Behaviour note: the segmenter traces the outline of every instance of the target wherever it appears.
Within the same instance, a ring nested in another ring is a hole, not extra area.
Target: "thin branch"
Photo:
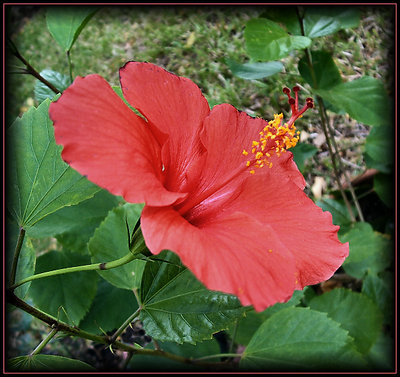
[[[17,57],[26,67],[26,73],[30,74],[36,78],[48,87],[56,94],[58,94],[62,92],[58,89],[51,83],[42,76],[33,67],[19,52],[14,43],[9,39],[7,39],[8,46],[15,57]]]
[[[55,327],[54,327],[51,332],[47,335],[45,339],[43,339],[41,343],[31,352],[29,356],[33,356],[39,354],[42,350],[48,343],[56,334],[58,331],[59,330]]]
[[[101,336],[89,333],[75,326],[71,326],[42,311],[38,310],[19,298],[12,292],[10,290],[6,290],[6,301],[11,304],[21,309],[27,313],[37,318],[60,331],[70,335],[86,339],[102,344],[111,345],[110,338],[107,336]],[[112,346],[117,349],[134,354],[162,357],[182,363],[201,366],[205,368],[215,369],[220,368],[225,368],[230,367],[221,362],[209,363],[205,362],[199,359],[197,360],[170,353],[165,351],[140,348],[118,341],[115,341]]]

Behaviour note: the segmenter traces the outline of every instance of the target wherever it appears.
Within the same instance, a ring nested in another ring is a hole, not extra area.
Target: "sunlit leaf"
[[[272,61],[280,59],[287,56],[292,51],[298,49],[303,49],[309,46],[311,42],[311,39],[301,36],[291,36],[275,22],[261,18],[253,19],[247,22],[244,35],[246,43],[246,48],[249,55],[252,59],[260,61]]]
[[[63,49],[65,51],[69,51],[78,37],[84,27],[93,15],[98,9],[97,7],[81,6],[52,6],[47,8],[46,16],[47,26],[52,36]]]
[[[54,138],[54,130],[48,112],[50,101],[47,99],[40,104],[38,108],[32,108],[12,124],[7,131],[8,152],[7,157],[7,171],[8,209],[15,218],[19,226],[26,228],[30,227],[46,216],[65,206],[76,204],[93,196],[100,188],[89,181],[64,162],[61,157],[61,146],[56,145]]]

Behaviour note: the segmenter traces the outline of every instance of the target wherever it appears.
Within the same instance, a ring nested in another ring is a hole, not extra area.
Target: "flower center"
[[[292,115],[288,122],[282,125],[283,114],[274,114],[274,120],[269,121],[262,131],[258,132],[260,136],[259,140],[253,140],[251,148],[252,157],[246,162],[246,166],[251,168],[250,173],[255,174],[254,168],[261,168],[265,166],[271,168],[273,164],[270,160],[275,153],[278,157],[288,149],[295,146],[299,139],[300,132],[296,130],[294,123],[308,108],[312,108],[314,105],[312,98],[307,98],[306,103],[300,111],[298,108],[298,94],[300,87],[296,86],[292,88],[296,98],[291,97],[289,88],[284,88],[283,91],[288,97],[288,101],[291,107]],[[246,156],[250,154],[245,148],[242,153],[242,154]]]

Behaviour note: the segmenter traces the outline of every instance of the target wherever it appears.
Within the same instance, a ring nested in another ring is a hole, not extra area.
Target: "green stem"
[[[109,270],[114,268],[119,267],[133,260],[137,257],[137,254],[144,250],[145,244],[143,239],[135,244],[128,254],[123,257],[113,261],[102,263],[97,263],[88,265],[69,267],[37,274],[26,278],[10,286],[10,290],[13,290],[19,286],[28,282],[39,279],[58,275],[75,272],[86,271],[105,270]]]
[[[73,82],[72,65],[70,54],[70,53],[69,49],[66,54],[67,54],[67,58],[69,70],[70,81],[71,83]]]
[[[62,92],[59,90],[52,84],[38,73],[22,55],[21,55],[16,47],[12,41],[8,39],[8,41],[7,39],[8,45],[15,57],[16,57],[25,65],[26,69],[26,73],[30,74],[36,78],[48,87],[56,94],[58,94]]]
[[[110,342],[113,343],[115,342],[119,335],[121,335],[124,331],[134,319],[138,317],[142,309],[142,307],[139,307],[131,316],[127,318],[123,324],[121,325],[119,329],[115,331],[115,332],[110,339]]]
[[[198,358],[194,359],[194,361],[200,361],[208,359],[215,358],[229,357],[231,358],[242,357],[242,354],[232,353],[219,353],[221,354],[216,354],[205,356]]]
[[[24,239],[25,235],[25,231],[21,226],[18,239],[16,247],[14,254],[11,270],[10,277],[10,285],[13,285],[15,282],[17,268],[20,252],[21,252]]]
[[[47,335],[45,339],[43,339],[41,343],[31,352],[29,356],[33,356],[39,354],[42,350],[48,343],[56,334],[58,331],[59,330],[55,327],[54,327],[51,332]]]
[[[238,318],[235,322],[233,330],[233,332],[229,348],[229,352],[231,353],[233,352],[233,348],[235,343],[235,340],[237,332],[239,322]]]
[[[338,186],[352,222],[356,221],[355,217],[353,213],[351,205],[347,197],[344,189],[341,183],[340,178],[340,174],[336,164],[335,154],[332,147],[332,143],[330,135],[329,128],[326,116],[326,112],[323,100],[318,94],[316,97],[318,105],[318,109],[324,134],[328,148],[330,158],[332,162],[333,172]],[[305,52],[307,62],[311,75],[313,83],[313,86],[316,90],[318,87],[317,80],[313,64],[310,50],[306,47]],[[302,35],[305,35],[303,20],[297,6],[297,14],[299,21]]]

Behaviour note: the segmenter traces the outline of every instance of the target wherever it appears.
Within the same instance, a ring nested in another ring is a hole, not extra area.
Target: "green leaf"
[[[307,57],[305,56],[299,61],[298,66],[299,71],[304,80],[314,89],[329,89],[337,85],[342,83],[341,75],[330,53],[323,51],[312,51],[311,54],[313,68],[314,78],[312,72],[311,72],[307,62]]]
[[[241,370],[254,371],[293,371],[316,370],[320,371],[339,370],[346,370],[350,368],[358,369],[364,366],[359,353],[352,346],[352,340],[347,331],[340,327],[339,323],[329,318],[326,314],[306,308],[292,307],[280,311],[272,316],[263,323],[250,341],[243,354],[240,364]]]
[[[236,332],[235,341],[240,344],[245,345],[249,343],[251,339],[254,334],[264,321],[279,311],[289,307],[295,306],[299,304],[304,293],[304,291],[295,291],[292,297],[288,302],[284,303],[277,303],[272,306],[261,312],[257,312],[252,309],[246,312],[244,317],[240,319]]]
[[[72,251],[79,250],[84,250],[90,238],[111,209],[118,205],[118,198],[104,190],[100,190],[91,198],[73,206],[65,207],[47,216],[28,230],[28,235],[33,238],[56,237],[64,247]]]
[[[395,200],[395,180],[393,174],[386,174],[380,173],[374,176],[374,189],[376,193],[377,193],[379,197],[388,208],[394,208]]]
[[[341,28],[341,24],[336,18],[329,16],[322,15],[318,12],[318,8],[314,9],[308,9],[305,16],[303,21],[304,29],[304,35],[313,38],[320,37],[335,33],[337,31]]]
[[[298,49],[303,49],[309,46],[311,42],[309,38],[301,36],[291,36],[277,24],[272,21],[265,19],[260,18],[256,19],[252,19],[247,22],[244,34],[246,43],[246,48],[249,55],[253,60],[270,61],[277,60],[287,56],[292,51]]]
[[[334,33],[339,30],[349,28],[357,27],[360,20],[360,11],[355,7],[337,7],[326,7],[328,6],[316,7],[304,7],[304,27],[305,35],[311,38],[314,38]],[[282,6],[275,6],[266,10],[261,16],[282,24],[286,26],[287,30],[291,33],[297,35],[301,35],[301,30],[298,16],[296,11],[296,7]]]
[[[273,62],[259,63],[247,63],[241,64],[234,61],[230,59],[225,59],[226,63],[229,67],[233,74],[238,77],[249,80],[258,79],[264,78],[275,74],[282,71],[284,67],[282,63],[277,61]]]
[[[362,288],[362,292],[367,296],[374,301],[384,315],[384,323],[389,325],[393,325],[394,315],[394,280],[393,275],[390,271],[385,271],[379,275],[371,274],[367,275],[363,282]]]
[[[341,109],[345,111],[354,119],[371,126],[381,126],[390,124],[392,121],[390,107],[390,101],[383,85],[381,81],[371,77],[365,76],[358,79],[340,84],[335,86],[330,89],[319,89],[314,91],[324,99]]]
[[[354,343],[358,350],[364,354],[368,352],[377,339],[382,327],[382,313],[373,301],[365,295],[357,292],[342,288],[337,288],[316,297],[310,303],[310,308],[327,313],[330,318],[341,324],[342,328],[348,330],[350,336],[354,339]]]
[[[79,360],[72,359],[61,356],[38,354],[40,355],[28,356],[20,356],[8,360],[8,367],[10,371],[21,372],[72,372],[70,371],[79,372],[93,372],[96,370],[89,365]]]
[[[242,315],[243,308],[235,296],[208,290],[181,264],[179,258],[171,252],[164,251],[156,257],[167,262],[159,262],[147,263],[143,276],[141,291],[141,299],[143,306],[140,316],[147,333],[155,339],[163,341],[173,341],[179,343],[187,342],[192,344],[212,337],[212,334],[227,328],[236,319]]]
[[[93,196],[100,188],[89,181],[66,164],[61,157],[61,146],[56,145],[52,123],[48,115],[49,102],[48,98],[40,104],[38,108],[32,108],[21,117],[17,118],[7,131],[7,139],[9,148],[7,156],[8,208],[17,221],[18,225],[27,229],[46,216],[63,207],[78,203]]]
[[[32,281],[29,294],[38,308],[61,320],[73,325],[78,326],[80,321],[89,309],[96,292],[97,282],[97,274],[93,271],[81,271],[48,277]],[[50,251],[38,257],[36,265],[36,274],[62,268],[90,264],[89,256],[62,250],[64,251]]]
[[[66,52],[70,50],[84,27],[98,9],[97,7],[77,6],[52,6],[47,8],[46,17],[47,27],[53,37],[56,41]]]
[[[103,263],[112,261],[121,258],[130,252],[129,245],[133,230],[140,216],[143,205],[137,204],[125,203],[122,207],[118,207],[111,211],[95,232],[88,245],[89,251],[92,257],[92,263]],[[102,277],[116,287],[130,290],[135,289],[140,287],[143,270],[146,262],[142,260],[136,259],[119,267],[106,271],[97,271]]]
[[[293,154],[293,159],[301,172],[304,170],[306,160],[310,158],[316,154],[318,150],[314,145],[303,143],[298,143],[295,147],[290,149],[290,150]]]
[[[390,173],[394,164],[394,155],[395,147],[394,143],[395,137],[394,129],[392,125],[388,126],[371,128],[366,140],[364,158],[368,168],[373,168],[385,173]]]
[[[60,73],[49,69],[45,69],[40,72],[40,75],[49,82],[56,88],[61,92],[62,92],[71,84],[70,77],[66,75]],[[50,88],[39,80],[36,80],[34,88],[34,93],[36,101],[41,102],[47,98],[52,99],[57,95]]]
[[[355,224],[351,230],[343,235],[339,236],[341,242],[349,242],[350,251],[348,256],[342,266],[348,274],[357,278],[362,279],[366,273],[378,273],[390,266],[393,256],[392,243],[386,236],[378,232],[374,231],[370,224],[361,222]]]
[[[107,332],[119,328],[124,321],[133,313],[137,310],[138,306],[133,292],[123,289],[117,288],[106,281],[100,278],[97,289],[97,292],[89,311],[80,323],[79,327],[84,330],[93,333],[101,333],[103,331]]]
[[[314,38],[332,34],[342,29],[358,27],[360,18],[360,12],[358,8],[354,7],[336,7],[338,6],[330,7],[324,6],[322,7],[310,7],[305,9],[304,23],[305,35]]]
[[[204,370],[204,367],[193,364],[187,364],[171,360],[171,359],[158,357],[149,355],[141,355],[137,354],[132,357],[131,361],[128,365],[128,370],[135,372],[143,371],[144,372],[176,372],[191,371],[195,372]],[[193,359],[220,353],[219,345],[215,339],[207,340],[208,341],[199,342],[195,345],[186,343],[182,344],[178,344],[173,342],[158,342],[160,348],[164,351],[188,358],[193,358]],[[145,348],[154,349],[151,343]],[[211,359],[211,361],[215,361],[219,359]]]

